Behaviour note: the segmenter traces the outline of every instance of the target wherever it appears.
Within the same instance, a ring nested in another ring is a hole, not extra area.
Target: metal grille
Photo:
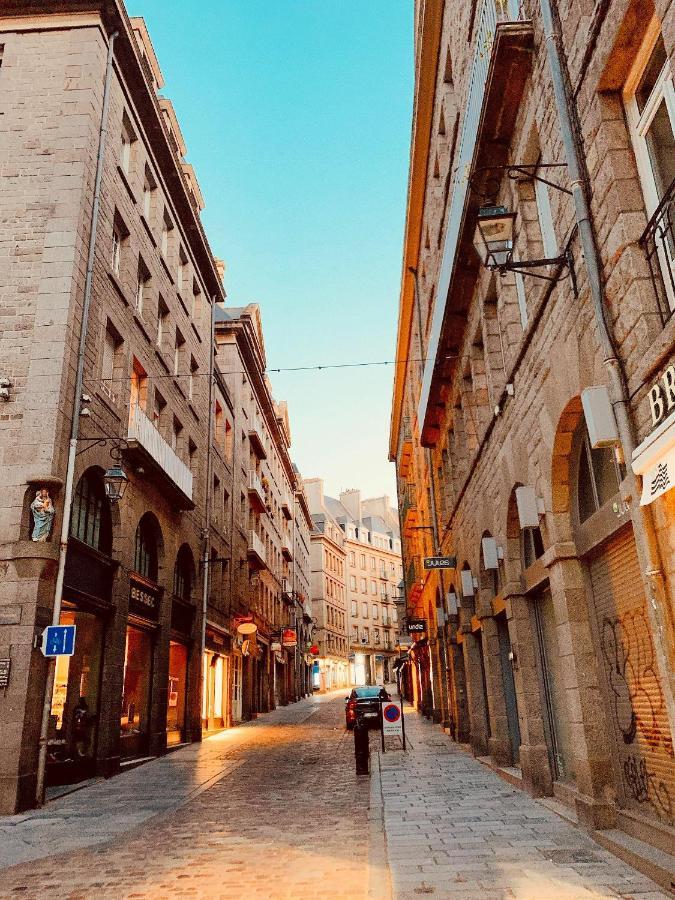
[[[674,179],[653,215],[640,239],[640,243],[646,256],[662,322],[664,325],[672,315],[675,307],[675,181]]]

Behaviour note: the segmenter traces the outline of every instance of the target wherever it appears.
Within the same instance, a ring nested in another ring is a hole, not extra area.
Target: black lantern
[[[489,269],[497,269],[503,272],[511,261],[513,249],[513,237],[516,214],[508,211],[504,206],[484,206],[479,209],[477,223],[473,241],[476,250],[484,266]]]
[[[104,484],[106,496],[111,502],[117,502],[122,499],[129,479],[123,470],[119,465],[114,465],[105,472],[104,477]]]

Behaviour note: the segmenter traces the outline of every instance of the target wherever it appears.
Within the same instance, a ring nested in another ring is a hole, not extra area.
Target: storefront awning
[[[640,505],[648,505],[675,486],[675,411],[643,441],[635,450],[632,457],[632,467],[635,474],[641,476],[643,480],[643,487]]]

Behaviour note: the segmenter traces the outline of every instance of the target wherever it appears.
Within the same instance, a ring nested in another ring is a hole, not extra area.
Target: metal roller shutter
[[[632,528],[628,526],[612,537],[591,560],[589,566],[599,633],[602,662],[607,676],[609,721],[613,727],[622,780],[622,791],[626,806],[671,824],[675,815],[675,762],[673,758],[673,743],[660,684]]]

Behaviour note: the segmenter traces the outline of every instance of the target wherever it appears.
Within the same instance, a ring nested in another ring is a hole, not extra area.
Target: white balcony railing
[[[189,500],[192,500],[193,480],[193,474],[164,439],[151,421],[138,406],[131,407],[127,437],[129,441],[135,441],[152,459]]]
[[[255,531],[251,530],[249,532],[249,541],[248,546],[250,554],[255,554],[262,563],[266,565],[266,552],[264,543]]]
[[[418,408],[418,420],[422,429],[425,420],[445,313],[445,298],[447,298],[459,243],[460,232],[483,104],[497,22],[501,20],[516,21],[520,16],[518,0],[508,0],[505,4],[499,1],[499,16],[494,0],[483,0],[479,15],[472,66],[469,77],[464,116],[456,157],[455,174],[448,214],[448,222],[436,293],[437,301],[434,307]]]
[[[250,470],[248,474],[248,491],[251,493],[255,493],[259,499],[260,505],[265,506],[266,502],[266,497],[264,488],[261,480],[256,471]]]

